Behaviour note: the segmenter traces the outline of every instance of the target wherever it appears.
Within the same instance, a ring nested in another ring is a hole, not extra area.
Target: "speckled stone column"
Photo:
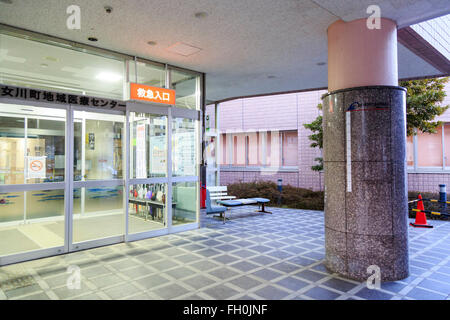
[[[325,211],[326,267],[332,271],[356,280],[366,280],[370,275],[366,270],[371,265],[380,266],[382,281],[393,281],[405,278],[409,275],[408,255],[406,149],[406,90],[400,87],[390,86],[369,86],[337,90],[332,92],[323,98],[324,131]]]

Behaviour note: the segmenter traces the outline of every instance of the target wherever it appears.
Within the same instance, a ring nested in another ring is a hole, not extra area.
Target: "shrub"
[[[314,191],[307,189],[294,187],[286,184],[283,188],[281,200],[281,206],[289,208],[302,209],[317,210],[324,211],[324,192],[320,191]],[[273,182],[261,181],[256,182],[244,183],[236,183],[228,185],[228,191],[230,195],[234,195],[238,198],[244,198],[261,197],[269,199],[271,200],[270,206],[277,206],[279,192],[278,194],[277,184]],[[417,199],[420,193],[424,199],[439,199],[439,194],[437,193],[410,191],[408,194],[408,202]],[[433,211],[442,212],[442,208],[440,203],[424,202],[425,209]],[[415,213],[410,210],[417,207],[417,203],[408,203],[409,211],[409,218],[415,218]],[[427,218],[444,220],[449,219],[446,217],[427,214]]]
[[[286,184],[283,188],[281,200],[281,206],[290,208],[316,210],[324,211],[324,193],[320,191],[314,191],[306,189],[294,187]],[[276,183],[263,181],[257,181],[259,182],[241,183],[237,183],[228,185],[228,191],[230,195],[234,195],[238,198],[244,198],[261,197],[269,199],[271,200],[270,206],[277,206],[278,198],[279,194]]]

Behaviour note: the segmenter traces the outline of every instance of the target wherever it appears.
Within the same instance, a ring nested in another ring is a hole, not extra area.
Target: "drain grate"
[[[11,273],[0,273],[0,287],[3,291],[7,291],[21,288],[25,287],[30,286],[36,283],[35,279],[30,275],[23,275]]]

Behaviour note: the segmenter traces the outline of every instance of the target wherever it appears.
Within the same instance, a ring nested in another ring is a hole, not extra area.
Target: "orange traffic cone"
[[[433,226],[427,224],[426,214],[422,211],[426,211],[423,204],[422,197],[419,193],[418,198],[419,199],[420,199],[417,204],[417,209],[420,210],[421,210],[421,212],[416,212],[416,216],[415,223],[410,223],[411,226],[416,227],[429,228],[433,228]]]

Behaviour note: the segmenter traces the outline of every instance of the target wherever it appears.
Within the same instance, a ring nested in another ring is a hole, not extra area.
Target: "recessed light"
[[[93,42],[97,42],[99,40],[95,37],[88,37],[88,40]]]
[[[318,62],[317,65],[320,66],[326,65],[326,62]]]
[[[148,41],[147,44],[151,46],[154,46],[158,43],[155,41]]]
[[[201,19],[199,18],[204,18],[208,16],[208,13],[206,12],[196,12],[194,15],[195,17]]]
[[[114,82],[118,81],[122,79],[122,77],[121,75],[109,72],[100,72],[96,77],[96,79],[109,82]]]

